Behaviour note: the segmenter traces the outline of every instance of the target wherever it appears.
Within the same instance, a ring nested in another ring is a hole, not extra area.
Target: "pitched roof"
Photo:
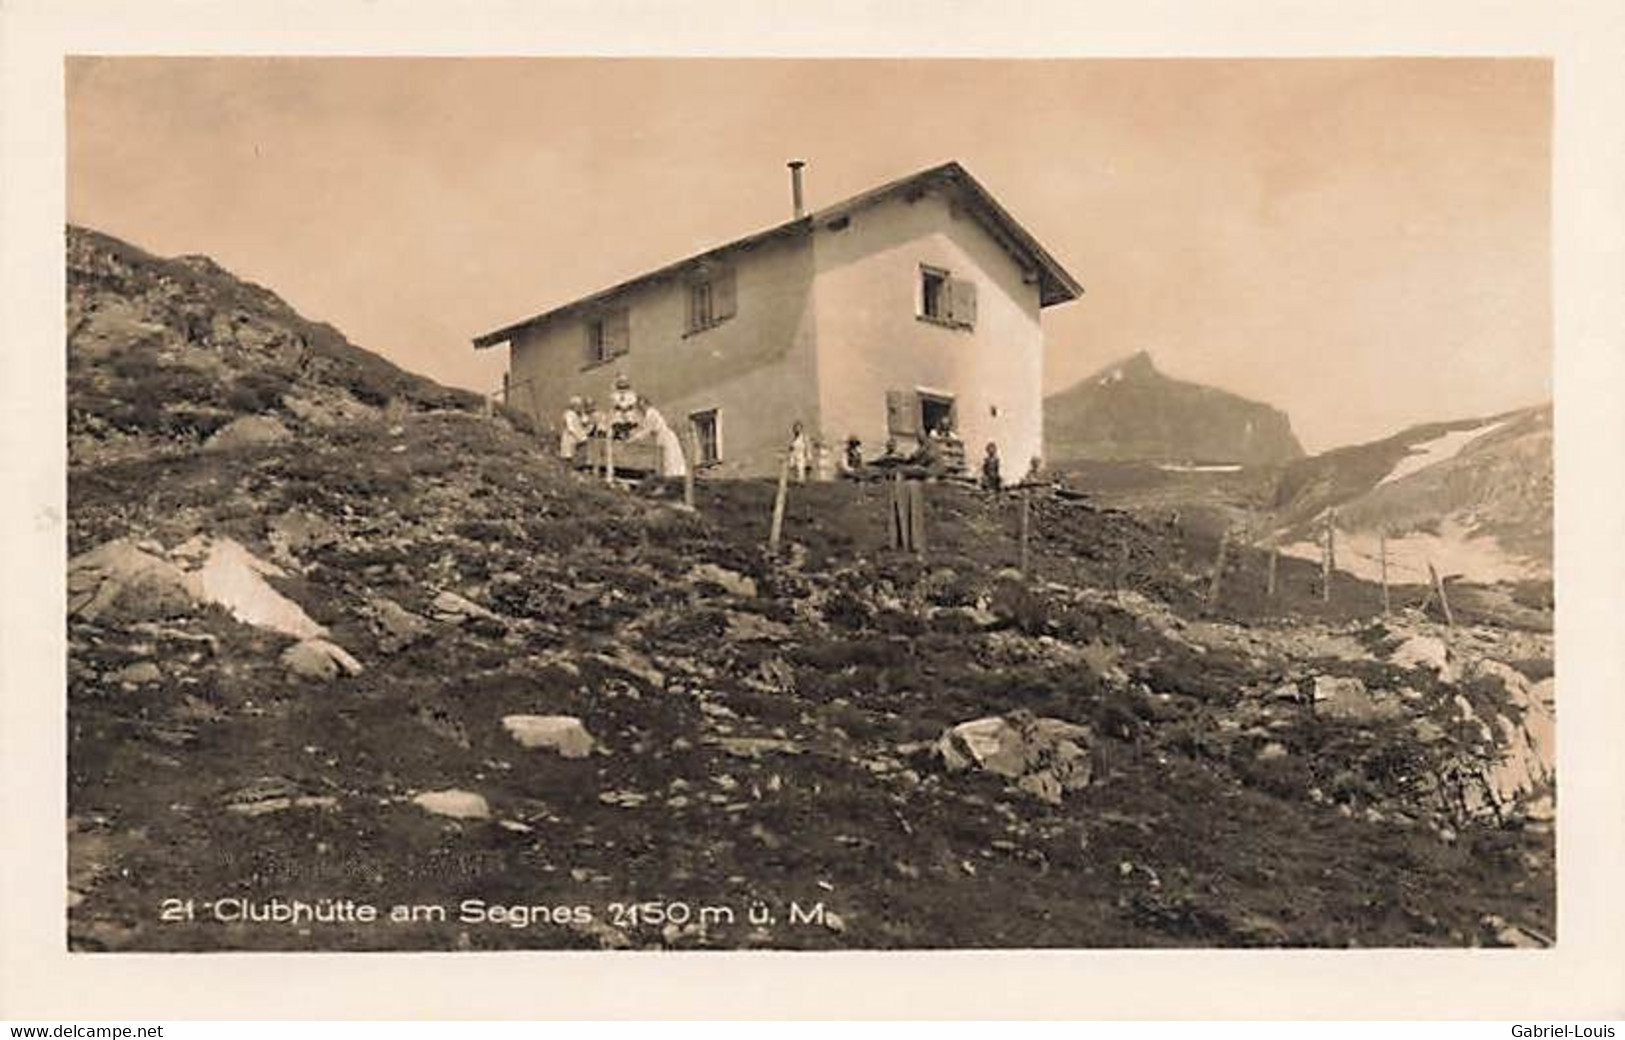
[[[958,162],[951,161],[884,184],[824,208],[680,260],[570,302],[475,337],[472,344],[478,349],[505,342],[524,329],[600,304],[638,286],[673,276],[730,252],[749,249],[768,241],[810,233],[813,229],[900,194],[921,193],[933,187],[957,187],[964,192],[972,212],[999,244],[1034,275],[1040,288],[1040,305],[1045,307],[1074,299],[1083,293],[1083,287]]]

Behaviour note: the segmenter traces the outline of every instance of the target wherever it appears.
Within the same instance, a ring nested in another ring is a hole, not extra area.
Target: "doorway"
[[[926,435],[938,431],[946,433],[956,429],[954,399],[950,396],[930,393],[922,391],[918,394],[921,425],[921,432]]]

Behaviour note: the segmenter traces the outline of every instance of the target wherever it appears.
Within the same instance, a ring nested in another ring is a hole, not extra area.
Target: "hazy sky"
[[[1549,231],[1550,65],[1536,60],[1093,60],[203,59],[95,58],[68,62],[68,217],[164,255],[201,252],[404,366],[464,387],[499,385],[506,350],[472,351],[469,337],[790,217],[786,159],[807,159],[808,202],[816,207],[947,159],[959,159],[1087,288],[1082,300],[1046,310],[1047,390],[1060,389],[1116,358],[1147,349],[1166,373],[1223,387],[1285,408],[1310,451],[1381,436],[1412,422],[1486,413],[1548,399],[1551,358]]]

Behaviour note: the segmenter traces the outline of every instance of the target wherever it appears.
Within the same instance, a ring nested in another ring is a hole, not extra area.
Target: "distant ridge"
[[[1391,569],[1397,563],[1405,580],[1425,580],[1429,562],[1440,572],[1485,581],[1549,578],[1551,569],[1554,486],[1552,451],[1552,407],[1547,404],[1492,416],[1413,426],[1382,440],[1341,448],[1292,463],[1281,473],[1274,504],[1282,542],[1301,546],[1300,555],[1314,557],[1318,527],[1329,510],[1336,509],[1336,525],[1348,543],[1339,564],[1367,577],[1380,572],[1375,543],[1380,533],[1386,540]]]
[[[1170,461],[1270,465],[1293,461],[1305,454],[1284,411],[1201,384],[1172,379],[1158,370],[1149,354],[1143,351],[1112,364],[1045,400],[1045,451],[1051,462],[1102,461]]]

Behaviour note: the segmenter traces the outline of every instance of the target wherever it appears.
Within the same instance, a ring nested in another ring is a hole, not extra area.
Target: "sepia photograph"
[[[1552,62],[1541,58],[929,59],[178,57],[82,54],[66,58],[67,948],[87,952],[1551,947],[1557,931],[1551,229]]]

